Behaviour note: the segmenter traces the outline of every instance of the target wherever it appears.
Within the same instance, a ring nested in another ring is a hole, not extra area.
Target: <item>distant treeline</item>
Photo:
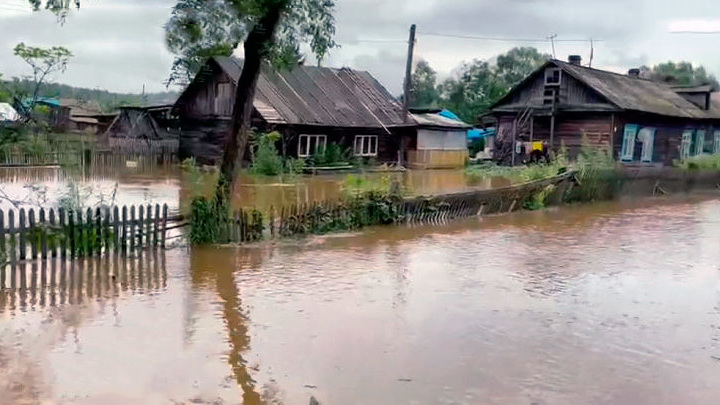
[[[97,103],[103,112],[108,112],[113,111],[122,106],[136,106],[170,104],[174,103],[180,93],[170,91],[167,92],[139,94],[127,93],[115,93],[105,90],[81,88],[63,84],[51,83],[49,84],[43,84],[39,93],[39,97],[48,97],[64,99],[73,99],[90,103]],[[4,81],[0,82],[0,99],[13,95],[20,97],[29,96],[32,94],[35,85],[33,81],[16,79],[9,81]]]

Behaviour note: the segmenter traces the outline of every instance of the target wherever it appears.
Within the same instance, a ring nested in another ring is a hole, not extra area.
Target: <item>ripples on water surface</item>
[[[6,290],[0,314],[0,401],[64,403],[272,403],[307,404],[312,395],[324,404],[485,403],[510,404],[642,403],[720,403],[720,276],[720,200],[692,199],[601,204],[469,221],[433,228],[378,227],[358,235],[339,235],[274,246],[172,250],[164,254],[157,282],[133,283],[143,272],[124,273],[120,264],[117,279],[107,278],[115,267],[100,273],[100,285],[109,280],[109,289],[86,295],[82,302],[56,301],[54,306],[22,301],[17,294]],[[145,279],[156,280],[152,271]]]

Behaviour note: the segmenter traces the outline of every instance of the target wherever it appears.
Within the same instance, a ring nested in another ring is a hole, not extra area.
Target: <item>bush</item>
[[[285,166],[282,158],[279,154],[275,144],[281,135],[277,132],[273,132],[265,135],[260,135],[257,141],[257,148],[253,157],[252,167],[252,171],[257,174],[273,176],[283,173]]]
[[[204,197],[195,197],[192,201],[191,205],[190,226],[190,233],[189,238],[192,243],[199,244],[218,243],[227,235],[223,235],[223,231],[226,227],[224,226],[230,218],[229,209],[227,206],[219,207],[215,200],[210,200]]]
[[[349,150],[343,151],[341,147],[336,143],[329,143],[324,149],[323,151],[316,151],[311,157],[309,161],[311,165],[316,167],[329,166],[338,166],[347,164],[350,159],[350,155]]]
[[[615,198],[622,185],[622,180],[617,171],[615,163],[611,155],[608,151],[590,146],[584,138],[580,154],[578,157],[577,166],[578,173],[577,178],[578,182],[565,197],[565,202],[586,202],[600,200],[607,200]]]

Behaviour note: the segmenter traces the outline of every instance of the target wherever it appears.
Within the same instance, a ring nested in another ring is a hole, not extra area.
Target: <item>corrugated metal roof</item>
[[[551,61],[561,67],[566,72],[595,90],[614,104],[623,109],[669,116],[687,118],[709,118],[708,114],[678,94],[668,85],[649,80],[571,64],[556,60]]]
[[[471,126],[461,121],[452,119],[441,115],[438,113],[413,113],[412,116],[420,127],[432,127],[439,128],[458,129],[462,130],[471,128]]]
[[[298,66],[290,70],[275,71],[264,70],[259,78],[254,103],[255,110],[269,123],[282,124],[313,125],[348,127],[382,127],[415,126],[414,120],[410,116],[407,123],[403,123],[403,111],[401,106],[383,86],[368,73],[344,68],[340,69],[309,66]],[[243,63],[240,59],[229,57],[214,57],[214,61],[235,81],[239,79]]]

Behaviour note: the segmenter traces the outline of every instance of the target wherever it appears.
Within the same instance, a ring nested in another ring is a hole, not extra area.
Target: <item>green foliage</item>
[[[622,180],[617,171],[615,163],[611,155],[607,150],[589,146],[585,137],[583,137],[583,145],[577,160],[576,167],[578,172],[577,177],[578,183],[565,196],[565,202],[587,202],[601,200],[609,200],[615,198],[622,185]]]
[[[484,150],[485,148],[485,139],[483,138],[478,138],[471,141],[470,141],[468,146],[469,156],[474,158],[477,154],[479,152]]]
[[[692,63],[683,61],[679,62],[668,61],[668,62],[655,65],[652,69],[645,66],[640,68],[642,76],[653,80],[680,86],[694,86],[712,84],[716,89],[720,88],[717,80],[714,75],[708,73],[703,66],[694,67]]]
[[[538,210],[546,207],[548,203],[548,197],[556,190],[555,186],[550,185],[541,191],[535,194],[523,203],[523,209],[532,211],[533,210]]]
[[[228,238],[223,232],[230,217],[230,209],[226,206],[219,206],[215,200],[210,200],[204,197],[197,196],[191,201],[190,230],[189,239],[193,244],[202,244],[217,243],[223,241],[223,238]]]
[[[412,106],[447,108],[457,114],[460,118],[469,123],[477,123],[478,116],[484,112],[514,86],[549,59],[549,55],[540,53],[537,49],[529,47],[512,48],[508,53],[497,56],[497,64],[492,65],[486,61],[476,60],[470,63],[464,63],[459,69],[457,77],[448,79],[436,86],[436,72],[424,61],[419,62],[412,77]]]
[[[279,154],[276,146],[276,142],[280,135],[276,132],[260,135],[257,140],[256,150],[253,157],[252,168],[253,173],[257,174],[273,176],[283,173],[285,166],[282,158]]]
[[[437,79],[437,73],[431,67],[428,62],[424,60],[420,60],[415,67],[412,77],[410,93],[410,101],[409,105],[412,107],[433,107],[439,102],[439,94],[436,83]]]
[[[251,170],[254,174],[273,176],[283,174],[289,174],[293,175],[302,173],[306,162],[302,159],[289,158],[284,160],[280,155],[276,145],[281,138],[281,134],[277,132],[271,132],[271,133],[259,135],[256,139]]]
[[[314,154],[310,158],[308,162],[309,165],[317,167],[326,167],[347,165],[350,160],[350,150],[343,151],[340,145],[336,143],[329,143],[323,150],[316,150]]]
[[[264,16],[269,6],[279,4],[283,10],[280,25],[273,43],[265,50],[266,58],[273,66],[280,67],[297,64],[303,57],[299,51],[299,45],[306,43],[320,62],[325,57],[328,51],[336,46],[333,37],[335,32],[333,12],[335,0],[178,0],[172,11],[170,19],[166,25],[166,42],[169,48],[176,56],[171,75],[168,82],[182,84],[190,81],[208,57],[218,55],[229,56],[238,44],[242,43],[256,22]]]
[[[720,154],[704,154],[702,155],[694,156],[684,160],[684,161],[675,162],[675,165],[685,170],[693,171],[700,170],[715,170],[720,169]]]
[[[380,176],[369,174],[354,174],[348,174],[343,185],[343,191],[350,196],[354,196],[361,195],[365,193],[384,193],[386,194],[391,193],[393,185],[391,174],[384,174]]]

